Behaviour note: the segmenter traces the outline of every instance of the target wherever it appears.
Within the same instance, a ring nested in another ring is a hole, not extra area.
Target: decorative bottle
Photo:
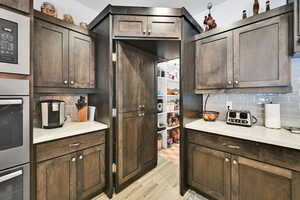
[[[259,3],[259,1],[257,0],[254,1],[253,10],[253,15],[257,15],[259,12],[259,6],[260,8]]]

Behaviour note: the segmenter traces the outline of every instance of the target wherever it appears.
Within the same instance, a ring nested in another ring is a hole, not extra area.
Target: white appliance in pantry
[[[0,8],[0,72],[7,73],[19,74],[28,75],[30,74],[30,18],[27,16],[15,13],[5,9]]]

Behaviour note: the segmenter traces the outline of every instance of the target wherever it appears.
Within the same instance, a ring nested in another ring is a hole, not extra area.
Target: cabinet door
[[[31,1],[29,0],[0,0],[0,4],[16,9],[24,12],[29,13],[30,11],[31,5]]]
[[[233,88],[233,83],[232,81],[233,77],[233,47],[232,32],[227,32],[222,34],[221,34],[196,41],[196,58],[195,62],[196,64],[196,72],[195,76],[196,84],[196,89],[202,90],[209,89],[216,89]]]
[[[149,37],[159,37],[176,38],[180,38],[181,34],[181,19],[177,17],[148,17],[148,31],[147,33]]]
[[[143,97],[143,76],[142,72],[143,68],[143,60],[144,56],[143,56],[133,47],[124,43],[119,42],[117,48],[117,82],[117,102],[118,112],[134,112],[139,111],[144,102]]]
[[[58,26],[42,21],[35,19],[35,24],[34,29],[35,33],[34,48],[34,82],[35,86],[42,87],[68,87],[68,75],[69,71],[68,66],[68,30]]]
[[[121,191],[125,187],[132,181],[136,180],[136,176],[140,174],[142,170],[141,159],[141,141],[142,137],[141,126],[143,118],[140,116],[138,116],[136,112],[131,112],[133,113],[128,113],[118,114],[117,135],[117,143],[116,147],[117,155],[117,163],[116,184],[116,188],[117,192]]]
[[[100,145],[90,148],[89,148],[78,153],[78,163],[77,167],[78,175],[78,183],[77,181],[78,187],[78,199],[87,199],[92,197],[101,192],[105,185],[105,145]]]
[[[234,81],[235,87],[260,87],[283,86],[289,86],[290,74],[289,66],[290,61],[288,48],[289,44],[288,38],[289,34],[288,31],[289,19],[289,15],[283,15],[237,29],[234,32]]]
[[[300,5],[299,7],[300,3],[300,0],[294,0],[294,52],[296,53],[300,53]]]
[[[155,166],[157,159],[157,127],[157,122],[156,124],[157,119],[156,115],[152,114],[147,114],[143,117],[142,126],[142,132],[141,130],[142,138],[142,159],[144,167],[144,168],[148,168],[148,169]]]
[[[70,86],[73,88],[93,88],[95,85],[95,75],[94,52],[94,45],[91,37],[71,31],[69,33],[69,75]]]
[[[299,196],[295,197],[294,199],[292,195],[294,186],[296,186],[293,182],[292,177],[293,179],[292,171],[267,164],[251,160],[241,157],[232,157],[232,200],[294,200],[299,199]],[[299,187],[299,181],[297,186]]]
[[[115,15],[114,18],[114,27],[113,25],[114,31],[114,35],[117,36],[137,37],[144,37],[146,36],[147,26],[147,17],[145,16],[138,16],[120,15]]]
[[[55,199],[64,200],[77,200],[76,193],[76,154],[68,154],[68,155],[60,157],[43,162],[37,164],[37,180],[36,184],[37,200],[51,200]]]
[[[231,172],[230,155],[222,152],[210,149],[197,145],[189,143],[188,148],[188,184],[197,190],[209,195],[214,198],[220,200],[230,200],[230,187],[231,183],[230,174]]]

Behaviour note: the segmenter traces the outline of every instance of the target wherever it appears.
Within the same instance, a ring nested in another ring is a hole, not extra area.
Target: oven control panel
[[[0,19],[0,62],[7,63],[18,64],[18,24],[14,22],[2,19]]]

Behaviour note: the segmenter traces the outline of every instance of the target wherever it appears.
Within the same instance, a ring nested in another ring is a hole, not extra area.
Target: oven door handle
[[[3,99],[1,100],[0,101],[0,105],[19,105],[23,104],[23,101],[20,99]]]
[[[18,171],[5,175],[0,177],[0,183],[4,182],[19,176],[23,174],[23,171],[22,170],[18,170]]]

